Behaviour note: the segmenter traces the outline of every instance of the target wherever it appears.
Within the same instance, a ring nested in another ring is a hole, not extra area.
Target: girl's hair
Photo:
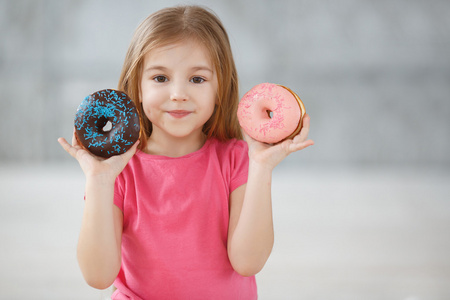
[[[125,59],[118,85],[118,89],[127,93],[136,105],[140,116],[141,129],[139,149],[146,148],[147,140],[152,131],[152,124],[145,115],[140,100],[140,86],[144,57],[148,52],[158,47],[180,42],[187,39],[194,39],[203,45],[208,50],[218,78],[217,104],[213,114],[203,127],[203,131],[208,138],[215,137],[221,141],[225,141],[233,138],[242,139],[242,135],[236,115],[239,98],[237,71],[235,65],[227,33],[220,20],[211,10],[198,6],[179,6],[163,9],[152,14],[139,25],[133,37]]]

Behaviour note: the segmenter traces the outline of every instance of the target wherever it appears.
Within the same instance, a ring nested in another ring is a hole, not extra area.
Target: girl
[[[257,299],[255,275],[262,269],[271,252],[274,240],[271,201],[271,175],[273,168],[289,154],[312,145],[313,141],[307,139],[310,117],[305,117],[302,131],[295,138],[276,145],[265,145],[245,136],[247,142],[243,141],[236,115],[238,100],[238,79],[227,34],[219,19],[209,10],[194,5],[164,9],[151,15],[137,28],[126,57],[118,87],[129,95],[137,105],[141,121],[141,138],[127,153],[104,160],[93,156],[79,145],[74,134],[72,146],[60,137],[61,146],[78,161],[86,177],[85,206],[77,251],[79,264],[87,283],[96,288],[103,289],[113,284],[117,288],[111,299]]]

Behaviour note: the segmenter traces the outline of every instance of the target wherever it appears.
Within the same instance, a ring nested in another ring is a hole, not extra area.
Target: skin
[[[152,132],[145,153],[175,157],[182,156],[200,149],[206,141],[201,129],[213,113],[216,103],[218,84],[217,75],[205,49],[194,42],[183,42],[185,43],[158,48],[147,54],[144,59],[143,75],[141,82],[141,100],[145,114],[152,123]]]
[[[217,85],[217,75],[204,47],[194,42],[184,42],[156,49],[145,55],[141,84],[141,98],[145,113],[154,126],[145,152],[151,154],[179,157],[200,149],[207,140],[202,132],[202,127],[212,114],[216,101]],[[308,137],[310,118],[305,114],[302,131],[294,138],[275,145],[268,145],[257,141],[244,134],[245,139],[249,147],[249,170],[247,183],[234,190],[230,196],[230,216],[227,248],[230,261],[234,269],[243,276],[252,276],[259,272],[265,264],[272,250],[274,239],[271,196],[272,171],[287,155],[315,144]],[[136,152],[138,142],[126,153],[106,159],[93,156],[78,143],[74,132],[71,145],[63,138],[57,139],[62,147],[73,157],[77,159],[86,177],[86,199],[77,251],[79,265],[88,284],[96,288],[103,289],[111,285],[119,272],[121,264],[121,239],[123,223],[123,214],[113,203],[114,183],[116,178]]]

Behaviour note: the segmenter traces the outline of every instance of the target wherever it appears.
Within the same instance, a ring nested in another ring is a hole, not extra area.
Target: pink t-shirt
[[[229,215],[229,194],[247,181],[248,167],[248,148],[244,141],[232,140],[225,143],[210,138],[200,150],[178,158],[151,155],[138,151],[116,180],[114,202],[122,211],[124,216],[122,240],[122,267],[114,283],[118,290],[114,292],[112,299],[211,299],[220,300],[257,299],[257,293],[255,277],[244,277],[235,272],[229,261],[227,253],[227,238]]]

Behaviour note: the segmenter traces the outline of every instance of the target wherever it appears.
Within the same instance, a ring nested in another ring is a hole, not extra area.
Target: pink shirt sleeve
[[[241,140],[237,140],[232,150],[231,163],[231,174],[230,189],[230,193],[240,186],[247,182],[249,161],[248,154],[248,147],[246,142]]]

